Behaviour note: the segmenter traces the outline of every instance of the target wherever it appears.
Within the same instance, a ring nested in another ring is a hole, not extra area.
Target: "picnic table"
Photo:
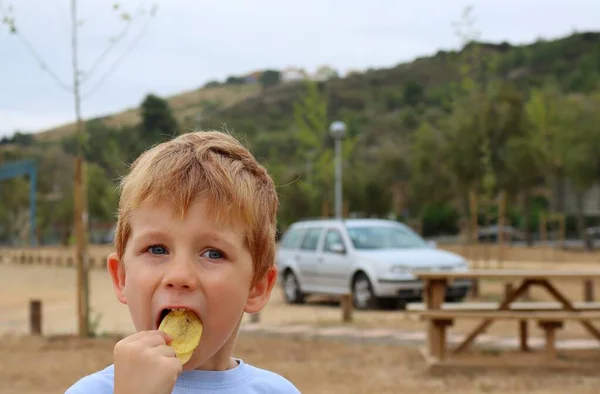
[[[558,280],[600,280],[600,270],[569,271],[547,270],[502,270],[485,269],[460,272],[418,272],[414,275],[423,282],[425,291],[425,302],[418,314],[427,321],[427,339],[426,357],[433,363],[444,361],[447,356],[447,329],[458,319],[477,319],[482,321],[451,351],[455,354],[463,352],[496,320],[519,320],[520,346],[522,351],[528,351],[527,338],[527,321],[536,321],[545,334],[545,353],[548,361],[556,359],[556,331],[563,327],[564,322],[568,320],[580,322],[594,338],[600,341],[600,331],[591,321],[600,320],[600,303],[573,302],[551,282]],[[503,299],[492,307],[487,302],[483,308],[476,303],[465,303],[464,307],[457,303],[455,307],[449,307],[444,303],[447,287],[450,282],[461,279],[479,280],[484,279],[499,280],[519,284],[514,290],[505,293]],[[555,303],[518,302],[516,301],[533,286],[544,288],[556,301]]]

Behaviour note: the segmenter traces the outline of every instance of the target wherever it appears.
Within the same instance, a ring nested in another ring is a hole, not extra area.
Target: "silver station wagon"
[[[423,283],[412,275],[416,271],[468,271],[468,265],[464,258],[456,254],[437,249],[404,224],[395,221],[375,219],[316,219],[296,222],[287,229],[278,246],[276,260],[280,275],[279,279],[287,303],[302,303],[308,294],[353,294],[353,302],[356,308],[363,309],[378,307],[392,308],[401,303],[423,300]],[[454,281],[448,288],[446,301],[461,301],[470,290],[471,281]]]

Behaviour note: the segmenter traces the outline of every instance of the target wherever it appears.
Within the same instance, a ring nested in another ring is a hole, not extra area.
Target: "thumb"
[[[161,330],[157,330],[164,339],[167,344],[169,344],[171,343],[173,339],[170,335],[165,332]]]

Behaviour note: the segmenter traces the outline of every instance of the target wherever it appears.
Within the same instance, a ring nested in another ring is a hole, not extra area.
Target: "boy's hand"
[[[116,344],[114,350],[114,394],[131,394],[135,393],[156,394],[170,394],[178,377],[182,370],[182,366],[173,349],[167,344],[170,339],[164,332],[157,330],[139,332],[123,339]]]

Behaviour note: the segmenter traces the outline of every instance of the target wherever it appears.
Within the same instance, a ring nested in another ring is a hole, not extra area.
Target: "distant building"
[[[556,197],[556,201],[553,207],[555,211],[560,209],[562,205],[566,214],[576,214],[578,211],[578,207],[577,194],[572,184],[567,179],[561,183],[556,182],[554,189],[554,194]],[[597,183],[585,192],[582,201],[582,208],[584,216],[596,217],[600,216],[600,185]]]
[[[259,83],[261,77],[263,73],[263,71],[253,71],[253,72],[246,74],[241,77],[246,84],[252,84]]]
[[[281,71],[281,81],[285,83],[286,82],[292,82],[305,80],[309,77],[305,70],[301,68],[295,67],[287,67]]]

